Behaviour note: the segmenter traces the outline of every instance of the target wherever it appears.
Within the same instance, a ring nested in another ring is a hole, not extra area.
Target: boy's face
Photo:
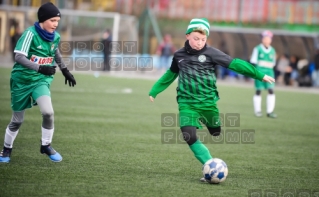
[[[205,45],[207,40],[207,36],[204,34],[197,32],[191,32],[191,33],[186,35],[187,40],[188,40],[191,47],[196,50],[201,50]]]
[[[48,32],[53,33],[57,27],[58,25],[58,23],[60,19],[60,17],[55,17],[51,18],[43,22],[43,29],[47,31]]]
[[[266,36],[262,38],[262,42],[264,46],[265,45],[267,47],[269,47],[270,46],[272,42],[272,38],[268,36]]]

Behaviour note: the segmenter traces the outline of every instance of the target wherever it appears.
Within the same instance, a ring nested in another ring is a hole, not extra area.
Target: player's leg
[[[183,134],[184,139],[193,153],[194,153],[194,155],[201,164],[203,164],[207,161],[212,158],[212,157],[209,151],[205,145],[199,140],[198,139],[196,135],[196,129],[198,128],[202,128],[202,127],[199,121],[199,117],[200,117],[198,112],[191,110],[181,110],[179,114],[179,120],[181,130]]]
[[[207,128],[209,132],[212,136],[219,136],[221,132],[221,124],[219,110],[216,105],[212,107],[211,110],[205,110],[201,111],[200,116],[201,114],[202,121],[205,125]]]
[[[267,103],[267,117],[274,118],[278,117],[277,116],[274,112],[275,104],[275,96],[274,91],[271,87],[269,90],[268,88]]]
[[[184,126],[186,127],[182,127],[181,130],[183,134],[184,139],[189,146],[194,155],[198,161],[202,164],[203,164],[207,161],[212,158],[212,157],[209,151],[205,145],[199,140],[198,139],[196,135],[196,127],[192,126]]]
[[[254,112],[257,117],[261,117],[262,115],[261,104],[262,102],[261,89],[256,89],[255,96],[254,94],[253,100],[254,108]]]
[[[275,101],[274,86],[275,86],[273,82],[273,84],[267,83],[265,83],[265,87],[268,91],[267,100],[267,117],[272,118],[276,118],[277,116],[274,112],[275,105]],[[267,73],[266,74],[272,77],[274,76],[274,72],[275,71],[271,70]]]
[[[221,123],[220,118],[219,111],[217,107],[218,106],[213,106],[211,110],[209,110],[201,111],[200,116],[201,114],[201,120],[206,126],[209,132],[212,136],[219,136],[221,132]],[[199,180],[202,182],[206,182],[206,180],[204,177]]]
[[[42,121],[41,130],[42,134],[41,141],[41,145],[40,152],[49,156],[50,159],[54,162],[58,162],[62,161],[62,159],[61,155],[52,148],[51,145],[52,140],[54,131],[54,113],[50,95],[50,93],[49,89],[47,85],[41,85],[36,88],[33,92],[32,96],[37,103],[40,109],[40,111],[42,115]]]
[[[22,124],[24,119],[24,115],[25,111],[23,110],[24,111],[14,112],[13,112],[11,120],[6,129],[5,134],[4,141],[4,145],[3,149],[0,154],[0,162],[4,162],[6,163],[10,161],[10,158],[13,146],[14,141],[17,135],[18,135],[19,129]]]
[[[13,143],[17,135],[18,135],[19,129],[24,119],[24,117],[25,109],[30,108],[32,107],[31,102],[31,97],[30,97],[32,90],[33,86],[31,85],[21,84],[11,79],[10,81],[11,101],[11,107],[13,111],[12,117],[10,122],[7,127],[5,133],[4,141],[4,145],[3,149],[0,154],[0,162],[6,162],[6,163],[10,161],[11,152],[12,152]]]

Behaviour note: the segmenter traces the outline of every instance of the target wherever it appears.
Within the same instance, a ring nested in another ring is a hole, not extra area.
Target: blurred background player
[[[56,71],[54,61],[58,64],[65,78],[65,84],[69,83],[70,86],[74,86],[76,82],[74,78],[62,61],[62,58],[58,48],[60,40],[60,35],[54,30],[57,28],[61,15],[57,7],[51,3],[46,3],[41,6],[38,11],[38,22],[35,22],[34,25],[26,29],[18,41],[15,48],[15,63],[12,70],[10,82],[11,98],[11,107],[13,111],[11,120],[5,131],[4,146],[0,154],[0,162],[9,163],[14,141],[24,120],[25,110],[32,107],[32,105],[38,105],[42,116],[42,123],[41,127],[42,135],[41,140],[40,153],[45,154],[54,162],[58,162],[62,161],[62,156],[51,147],[54,130],[54,113],[51,99],[50,86],[53,80],[53,76]]]
[[[11,43],[12,59],[14,63],[15,61],[15,56],[14,49],[18,41],[22,34],[20,29],[19,25],[16,25],[15,28],[14,33],[11,38]]]
[[[170,65],[169,66],[171,56],[174,54],[175,50],[175,48],[172,42],[171,36],[170,34],[166,34],[164,37],[164,38],[163,42],[159,45],[157,49],[156,54],[159,55],[159,65],[158,70],[161,71],[162,69],[166,70],[168,69]]]
[[[110,47],[111,47],[112,37],[111,32],[108,28],[104,33],[103,35],[102,42],[104,46],[104,52],[103,50],[104,60],[104,66],[103,71],[109,72],[111,70],[110,65],[110,59],[111,51],[112,51]]]
[[[274,78],[274,71],[273,69],[276,63],[276,51],[271,45],[273,33],[267,30],[262,33],[262,42],[254,48],[250,61],[251,63],[256,65],[256,69]],[[266,83],[255,79],[255,85],[256,93],[253,98],[254,110],[256,116],[261,118],[262,114],[261,105],[262,100],[261,91],[264,90],[268,90],[267,101],[267,117],[274,118],[278,117],[274,112],[275,104],[274,83]]]

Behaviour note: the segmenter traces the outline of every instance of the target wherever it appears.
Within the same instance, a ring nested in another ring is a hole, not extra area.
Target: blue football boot
[[[9,163],[11,154],[12,148],[8,148],[4,147],[0,154],[0,163]]]
[[[40,150],[41,154],[45,154],[49,157],[51,161],[55,162],[59,162],[62,161],[62,156],[51,147],[51,144],[47,145],[41,145],[41,146]]]

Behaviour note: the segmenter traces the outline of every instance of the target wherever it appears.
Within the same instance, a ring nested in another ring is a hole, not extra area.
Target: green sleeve
[[[15,53],[19,53],[22,54],[27,57],[29,56],[29,50],[31,45],[32,45],[33,37],[34,35],[32,31],[27,30],[23,32],[23,33],[17,42],[17,43],[14,50]]]
[[[256,67],[255,67],[249,63],[243,60],[236,58],[232,60],[228,68],[231,70],[246,76],[262,81],[265,74],[256,69]]]
[[[178,73],[173,73],[169,68],[166,73],[155,83],[149,93],[149,96],[152,96],[154,98],[160,93],[166,89],[178,76]]]

